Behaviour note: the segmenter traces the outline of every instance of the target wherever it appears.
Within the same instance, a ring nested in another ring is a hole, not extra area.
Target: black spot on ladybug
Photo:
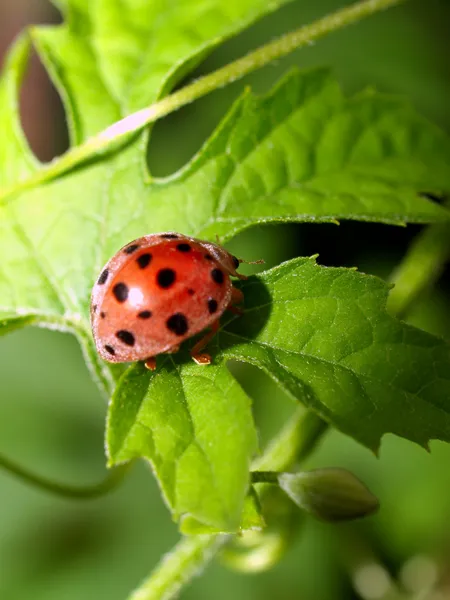
[[[158,285],[162,288],[166,289],[172,286],[176,278],[176,274],[174,270],[169,268],[165,268],[160,270],[159,270],[156,277]]]
[[[92,306],[92,312],[95,313],[96,313],[97,309],[97,304],[96,304]]]
[[[101,274],[98,279],[98,282],[96,282],[100,285],[103,285],[107,280],[109,273],[108,269],[105,269]]]
[[[128,297],[128,292],[129,292],[128,288],[125,284],[120,282],[114,286],[112,290],[114,295],[117,300],[117,301],[122,303],[126,301]]]
[[[150,263],[152,259],[152,255],[149,253],[144,253],[137,258],[136,261],[141,269],[143,269],[147,267]]]
[[[240,263],[239,259],[236,256],[232,256],[233,265],[236,270],[239,267]]]
[[[137,316],[141,319],[147,319],[151,317],[152,316],[152,312],[148,310],[144,310],[144,311],[139,312]]]
[[[222,271],[220,269],[216,268],[211,271],[211,276],[214,282],[215,282],[218,284],[222,284],[224,280],[224,275]]]
[[[177,245],[177,250],[181,252],[190,252],[192,248],[191,247],[188,243],[181,243]]]
[[[216,300],[212,298],[210,298],[207,303],[208,305],[208,309],[210,314],[212,314],[216,312],[218,307],[218,304]]]
[[[131,254],[136,251],[139,247],[139,245],[137,244],[133,244],[131,245],[126,247],[123,251],[125,254]]]
[[[167,328],[178,336],[183,336],[188,330],[188,323],[187,319],[184,314],[180,313],[176,313],[167,319],[166,324]]]
[[[106,313],[102,311],[101,313],[100,311],[100,316],[103,320],[106,316]]]
[[[134,335],[130,332],[126,330],[120,330],[116,332],[116,337],[125,344],[129,346],[133,346],[135,342],[135,340]]]
[[[191,288],[189,288],[188,287],[187,292],[190,296],[193,296],[195,294],[195,290]]]
[[[162,234],[160,237],[164,239],[178,239],[179,237],[178,235],[174,234]]]
[[[109,354],[114,355],[115,355],[115,351],[113,347],[109,345],[105,345],[104,348]]]
[[[213,261],[214,259],[210,254],[206,254],[205,257],[205,259],[209,261]]]

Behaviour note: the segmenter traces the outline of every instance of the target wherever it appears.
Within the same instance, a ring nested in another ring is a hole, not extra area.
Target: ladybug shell
[[[198,333],[217,320],[230,303],[232,290],[230,275],[237,276],[236,269],[238,261],[221,246],[171,232],[148,235],[129,243],[113,256],[105,266],[93,288],[91,306],[91,324],[97,349],[102,358],[111,362],[123,362],[143,360],[174,349],[183,341]]]

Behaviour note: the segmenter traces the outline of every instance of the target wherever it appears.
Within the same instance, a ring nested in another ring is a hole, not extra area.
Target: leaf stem
[[[254,461],[252,469],[259,472],[272,471],[283,471],[288,470],[298,463],[305,459],[312,451],[328,428],[328,424],[313,412],[306,409],[300,406],[291,418],[276,437],[271,442],[262,456]]]
[[[122,481],[131,463],[127,463],[109,471],[104,480],[98,484],[87,486],[76,486],[68,484],[62,484],[32,472],[1,454],[0,455],[0,466],[23,481],[29,484],[51,493],[62,497],[83,500],[90,500],[105,495],[117,487]]]
[[[253,471],[251,474],[251,483],[261,483],[278,484],[278,478],[279,472],[273,471]]]
[[[152,105],[127,116],[107,128],[81,145],[71,149],[63,155],[13,186],[0,192],[0,200],[58,177],[86,160],[98,157],[116,147],[118,143],[127,141],[131,134],[139,131],[149,124],[175,111],[199,98],[287,55],[295,50],[308,45],[326,35],[380,11],[399,4],[405,0],[363,0],[328,15],[311,24],[304,26],[252,51],[243,57],[203,77]]]
[[[402,262],[394,271],[390,279],[395,285],[388,296],[387,308],[390,313],[399,317],[404,317],[410,307],[422,291],[430,287],[437,281],[450,257],[450,225],[446,223],[430,225],[426,228],[415,238]],[[446,206],[450,206],[449,201]]]
[[[170,553],[165,556],[148,579],[144,580],[140,587],[129,596],[127,600],[167,600],[174,597],[182,586],[187,583],[195,576],[200,574],[208,562],[213,558],[216,553],[229,539],[230,535],[220,534],[218,535],[202,535],[182,538]]]

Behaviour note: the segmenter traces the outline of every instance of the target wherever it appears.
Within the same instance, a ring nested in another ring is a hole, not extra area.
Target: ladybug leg
[[[194,346],[191,350],[190,354],[192,358],[197,364],[202,365],[206,365],[211,363],[211,356],[206,353],[201,353],[201,351],[209,342],[214,336],[217,332],[219,328],[219,319],[211,324],[211,330],[202,337]]]
[[[144,364],[146,368],[152,371],[156,370],[156,358],[154,357],[148,357],[150,358],[146,359]]]
[[[240,290],[232,286],[232,292],[230,302],[226,309],[237,315],[241,315],[245,312],[240,308],[234,305],[241,304],[244,300],[244,296],[241,290]]]

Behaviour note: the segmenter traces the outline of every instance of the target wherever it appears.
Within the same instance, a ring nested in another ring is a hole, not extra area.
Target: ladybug
[[[191,349],[190,354],[197,364],[211,364],[211,355],[201,352],[219,328],[219,319],[226,309],[239,314],[243,312],[235,306],[243,301],[243,293],[233,286],[229,276],[247,279],[236,271],[241,261],[218,244],[200,240],[174,232],[150,234],[132,241],[121,249],[110,259],[101,272],[93,288],[91,304],[91,324],[96,347],[101,357],[110,362],[124,362],[145,360],[145,366],[153,371],[156,367],[156,356],[162,353],[176,353],[179,349],[180,343],[210,326],[210,330]]]

